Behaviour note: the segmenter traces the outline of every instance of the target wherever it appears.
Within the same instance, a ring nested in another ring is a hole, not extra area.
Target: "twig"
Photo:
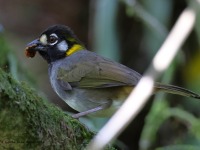
[[[196,12],[190,8],[186,8],[182,13],[168,36],[166,40],[154,58],[149,68],[138,84],[135,88],[122,106],[113,116],[103,128],[99,132],[90,143],[87,148],[89,150],[99,150],[103,149],[106,145],[115,139],[128,125],[135,117],[145,104],[152,93],[154,80],[167,68],[177,53],[179,49],[193,28],[195,22],[196,16]]]

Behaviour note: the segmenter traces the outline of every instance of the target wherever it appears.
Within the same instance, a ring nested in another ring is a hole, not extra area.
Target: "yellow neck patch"
[[[84,47],[83,46],[78,44],[74,44],[70,49],[66,51],[66,56],[69,56],[78,51],[84,49]]]

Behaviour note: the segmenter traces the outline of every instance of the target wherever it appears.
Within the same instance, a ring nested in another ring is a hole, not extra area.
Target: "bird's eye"
[[[53,45],[57,43],[58,41],[58,36],[57,38],[56,34],[52,34],[51,36],[50,34],[49,41],[50,45]]]

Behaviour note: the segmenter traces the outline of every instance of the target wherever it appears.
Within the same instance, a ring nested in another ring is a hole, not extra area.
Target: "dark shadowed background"
[[[65,103],[61,101],[53,91],[50,85],[47,72],[47,64],[38,54],[33,58],[26,58],[24,54],[24,49],[27,43],[38,37],[42,31],[51,25],[58,24],[64,24],[70,27],[89,50],[93,51],[122,63],[142,74],[148,66],[153,56],[159,48],[181,12],[191,3],[187,1],[159,0],[141,0],[137,1],[131,0],[123,0],[119,1],[115,0],[62,0],[58,1],[52,0],[37,0],[33,1],[21,0],[5,1],[7,0],[0,0],[0,23],[4,29],[2,32],[7,46],[12,52],[16,56],[12,62],[19,64],[20,67],[13,65],[13,74],[18,80],[28,82],[33,85],[33,88],[37,89],[40,94],[45,96],[49,100],[65,110],[72,111]],[[140,149],[152,149],[163,146],[178,144],[199,145],[200,133],[200,122],[198,118],[200,114],[200,101],[173,95],[159,95],[152,98],[140,114],[122,134],[116,143],[119,149],[139,149],[140,142]],[[196,27],[184,45],[171,66],[160,80],[164,82],[173,84],[188,88],[200,94],[200,54],[199,43],[200,39],[199,26],[199,22],[197,22]],[[195,123],[191,121],[192,116],[196,118]],[[27,73],[29,77],[25,79],[24,73]],[[23,73],[18,73],[21,70],[17,68],[23,68]],[[0,51],[5,47],[0,46]],[[187,115],[191,117],[185,117]]]

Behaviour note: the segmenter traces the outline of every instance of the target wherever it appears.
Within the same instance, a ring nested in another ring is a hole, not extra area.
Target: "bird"
[[[74,118],[79,118],[88,115],[99,117],[110,117],[119,109],[130,93],[138,83],[142,76],[137,72],[130,68],[124,65],[99,55],[94,52],[88,50],[85,46],[68,26],[58,24],[49,27],[39,35],[40,36],[28,44],[25,49],[25,56],[33,58],[37,52],[48,62],[48,73],[51,85],[53,89],[61,99],[65,102],[72,108],[79,112],[73,115]],[[200,99],[200,95],[181,87],[155,82],[154,85],[154,94],[158,92],[163,92],[185,96]]]

